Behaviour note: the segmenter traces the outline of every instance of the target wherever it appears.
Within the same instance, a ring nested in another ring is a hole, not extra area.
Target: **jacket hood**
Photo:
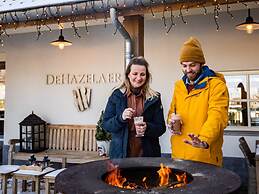
[[[215,79],[213,78],[218,79],[219,79],[225,83],[226,83],[225,79],[224,78],[223,74],[222,74],[215,72],[212,70],[207,66],[202,66],[202,72],[199,76],[195,81],[194,83],[195,87],[195,89],[200,89],[205,87],[207,83],[203,80]],[[185,74],[182,78],[183,81],[186,86],[187,86],[188,83],[187,80],[188,79],[186,75]],[[205,79],[206,78],[208,79]]]
[[[226,82],[226,81],[223,74],[216,72],[216,78],[217,78],[224,82],[225,84]]]

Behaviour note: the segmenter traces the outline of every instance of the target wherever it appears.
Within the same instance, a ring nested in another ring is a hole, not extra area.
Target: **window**
[[[5,92],[5,63],[0,61],[0,111],[3,111],[4,109]]]
[[[1,62],[0,60],[0,139],[2,139],[4,134],[4,110],[5,94],[5,62]],[[1,151],[0,153],[1,155]]]
[[[222,72],[225,76],[226,81],[229,92],[230,97],[229,108],[229,126],[245,126],[250,127],[259,126],[259,71],[244,71],[240,72]]]

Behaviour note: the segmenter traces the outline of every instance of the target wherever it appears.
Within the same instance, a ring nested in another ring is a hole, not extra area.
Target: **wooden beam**
[[[134,56],[144,56],[144,17],[140,15],[136,15],[134,16],[125,16],[123,23],[124,26],[130,35],[133,41],[133,52]]]

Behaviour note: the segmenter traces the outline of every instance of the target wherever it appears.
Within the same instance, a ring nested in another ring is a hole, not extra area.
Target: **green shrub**
[[[99,119],[97,123],[96,130],[96,135],[95,133],[96,140],[101,141],[110,141],[112,137],[110,133],[108,133],[103,127],[102,129],[103,115],[103,111],[102,111]]]

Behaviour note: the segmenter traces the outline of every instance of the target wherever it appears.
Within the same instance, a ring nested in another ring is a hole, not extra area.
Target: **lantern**
[[[25,152],[38,152],[42,151],[46,149],[46,122],[32,112],[33,113],[26,117],[23,121],[19,123],[20,127],[20,151]]]

